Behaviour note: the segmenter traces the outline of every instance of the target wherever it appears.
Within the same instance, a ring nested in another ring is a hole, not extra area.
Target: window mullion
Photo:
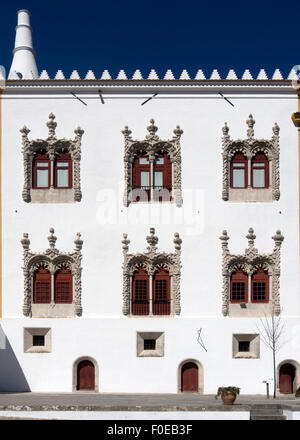
[[[50,189],[53,189],[54,187],[54,159],[51,158],[50,161],[50,171],[49,169],[50,177]]]
[[[251,158],[248,158],[247,163],[247,187],[250,188],[251,188],[252,175],[251,164]]]
[[[150,188],[150,200],[153,200],[153,190],[154,174],[154,164],[153,160],[150,159],[150,174],[149,178],[150,182],[149,180]]]
[[[55,289],[54,282],[55,282],[54,277],[54,273],[51,273],[51,300],[50,304],[53,305],[55,304],[54,293],[54,287]]]
[[[153,314],[153,275],[150,275],[149,278],[149,315],[152,316]]]

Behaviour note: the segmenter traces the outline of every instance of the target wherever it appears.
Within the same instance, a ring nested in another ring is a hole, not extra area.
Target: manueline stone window
[[[255,121],[250,113],[247,123],[248,127],[246,139],[240,139],[234,140],[229,137],[229,128],[226,123],[223,129],[223,150],[222,154],[223,158],[223,186],[222,197],[224,201],[239,202],[270,202],[274,200],[279,200],[280,195],[279,184],[279,127],[276,122],[273,128],[273,135],[271,139],[258,139],[254,137],[254,128]]]
[[[228,248],[228,242],[229,238],[225,230],[220,238],[222,242],[223,260],[222,276],[223,280],[222,310],[223,316],[230,316],[247,317],[280,315],[280,296],[279,291],[280,269],[280,250],[282,242],[284,238],[278,229],[272,238],[275,242],[275,246],[272,253],[266,254],[260,254],[254,246],[254,241],[256,237],[252,228],[250,228],[246,237],[248,240],[248,247],[243,255],[231,255]]]
[[[21,241],[24,252],[24,296],[23,315],[31,317],[68,317],[81,316],[82,312],[81,299],[81,251],[83,242],[78,232],[75,242],[75,250],[70,253],[64,253],[59,251],[55,246],[57,238],[54,235],[54,229],[51,227],[48,239],[50,247],[43,254],[32,253],[29,248],[30,242],[28,238],[28,234],[24,233]]]
[[[131,132],[127,126],[122,131],[125,141],[124,164],[124,176],[125,180],[124,203],[126,207],[133,202],[173,202],[178,206],[182,206],[181,173],[181,153],[180,138],[183,132],[179,126],[176,127],[173,138],[169,140],[161,140],[156,133],[158,129],[154,124],[154,120],[150,119],[150,124],[147,128],[149,133],[144,140],[134,140],[131,136]]]
[[[180,258],[182,241],[178,233],[174,234],[175,253],[157,252],[158,237],[155,236],[155,229],[150,227],[150,234],[147,238],[148,248],[148,252],[133,254],[128,253],[129,245],[130,241],[127,238],[127,234],[123,234],[123,253],[124,257],[123,270],[123,314],[129,316],[141,316],[145,317],[162,316],[172,316],[180,314],[180,277],[181,265]]]
[[[29,140],[28,137],[29,130],[25,125],[20,131],[22,135],[24,170],[24,183],[22,197],[25,202],[46,203],[65,203],[79,201],[81,200],[80,170],[81,148],[81,139],[84,132],[79,126],[75,131],[75,140],[67,139],[57,139],[55,131],[57,124],[54,120],[55,116],[51,113],[47,125],[49,129],[48,137],[44,139]]]

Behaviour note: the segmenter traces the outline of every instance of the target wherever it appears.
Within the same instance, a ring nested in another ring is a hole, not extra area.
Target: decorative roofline
[[[290,81],[299,79],[294,69],[291,70],[285,79],[280,71],[277,67],[269,78],[265,70],[261,68],[256,78],[247,68],[239,78],[234,69],[230,69],[227,75],[222,78],[217,69],[213,69],[212,73],[206,77],[201,69],[198,70],[194,78],[193,79],[185,68],[178,77],[175,76],[171,69],[168,69],[165,74],[160,77],[154,69],[151,69],[148,75],[144,77],[139,69],[134,72],[131,77],[122,69],[120,70],[117,76],[113,77],[106,68],[99,78],[92,70],[88,70],[87,74],[81,78],[77,70],[74,70],[68,79],[64,74],[62,70],[58,70],[54,77],[51,78],[46,70],[42,71],[36,80],[79,80],[116,81],[143,81],[147,80],[156,81],[160,80],[169,81],[221,81],[235,81],[239,80],[244,81],[281,81],[290,80]],[[10,80],[19,80],[19,78],[17,77],[11,77]],[[20,80],[22,82],[27,80]]]

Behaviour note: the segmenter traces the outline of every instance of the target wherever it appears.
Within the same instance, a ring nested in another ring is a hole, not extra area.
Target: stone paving
[[[117,394],[95,393],[38,393],[31,392],[27,393],[0,393],[0,410],[7,410],[9,409],[14,410],[49,410],[53,409],[58,410],[131,411],[198,411],[204,410],[239,411],[248,410],[253,405],[259,404],[264,405],[272,405],[276,404],[289,409],[300,411],[300,399],[294,397],[294,395],[281,395],[274,399],[270,396],[269,400],[263,395],[239,395],[236,400],[233,406],[224,406],[220,398],[216,399],[214,395],[200,395],[195,393],[175,394]]]

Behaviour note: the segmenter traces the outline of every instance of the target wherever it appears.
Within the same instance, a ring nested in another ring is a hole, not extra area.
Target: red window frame
[[[230,163],[230,187],[234,189],[247,188],[248,184],[248,161],[246,157],[241,153],[235,153]],[[243,169],[244,171],[244,186],[239,187],[233,186],[233,173],[235,169]],[[244,165],[242,166],[234,165],[237,163],[243,163]]]
[[[151,188],[152,182],[151,169],[149,157],[147,154],[143,152],[135,156],[132,167],[132,190],[136,189],[140,189],[146,192],[148,199],[149,200],[150,200],[151,194]],[[141,172],[142,172],[145,171],[149,173],[149,186],[146,188],[141,188]],[[146,158],[149,160],[148,164],[140,164],[140,158]],[[139,196],[137,196],[137,200],[135,201],[147,201],[145,200]]]
[[[269,276],[267,272],[262,269],[260,269],[252,275],[251,280],[251,301],[254,303],[268,303],[269,301]],[[265,297],[262,299],[254,299],[255,290],[257,289],[261,289],[263,288],[265,292]]]
[[[269,162],[265,154],[261,152],[256,154],[254,158],[252,158],[251,163],[251,184],[252,188],[258,189],[262,189],[270,187],[269,186]],[[264,169],[265,173],[265,179],[264,186],[262,187],[256,187],[254,186],[253,177],[253,170],[255,169]],[[254,165],[257,163],[264,163],[264,167],[258,167]]]
[[[50,188],[51,174],[51,165],[50,160],[48,154],[40,152],[35,154],[33,161],[33,170],[32,187],[35,189],[48,189]],[[45,187],[41,187],[37,186],[37,172],[39,169],[43,170],[47,169],[48,171],[48,185]],[[47,163],[47,168],[45,167],[40,167],[36,164],[39,162]]]
[[[155,273],[153,277],[153,290],[152,288],[153,296],[153,315],[170,315],[171,311],[170,290],[170,277],[169,272],[163,269],[158,269]]]
[[[33,302],[37,304],[50,303],[51,301],[51,275],[49,271],[42,267],[36,271],[34,275],[33,286]]]
[[[154,200],[159,201],[170,201],[172,198],[171,190],[172,192],[172,164],[169,156],[165,151],[164,153],[157,155],[155,158],[153,166],[153,182],[154,196]],[[160,170],[163,174],[162,182],[162,186],[155,186],[155,172]],[[160,158],[164,158],[164,164],[158,164],[156,160]]]
[[[231,274],[230,285],[230,302],[233,303],[244,303],[248,302],[248,275],[244,272],[241,270],[237,270],[237,271]],[[239,286],[242,282],[244,285],[244,298],[242,299],[233,299],[235,291]]]
[[[61,152],[56,156],[54,164],[54,187],[58,189],[65,189],[72,188],[73,184],[72,173],[72,161],[71,157],[69,153],[65,153]],[[57,174],[58,170],[62,170],[60,169],[67,169],[68,171],[68,186],[60,187],[57,182],[58,182]],[[66,166],[60,166],[59,163],[61,162],[66,162],[69,164]]]
[[[133,274],[132,289],[132,315],[149,315],[149,276],[144,269],[141,268]]]
[[[72,303],[73,299],[73,278],[72,274],[70,270],[66,268],[62,268],[55,274],[54,287],[54,299],[55,303],[66,303],[64,304]]]

